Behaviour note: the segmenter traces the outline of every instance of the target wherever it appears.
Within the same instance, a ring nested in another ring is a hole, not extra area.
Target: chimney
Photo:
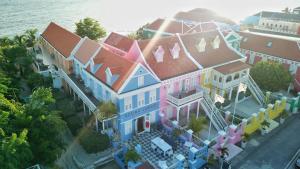
[[[213,49],[218,49],[220,45],[220,39],[218,34],[213,41],[212,44]]]
[[[197,45],[198,46],[196,46],[199,52],[204,52],[205,51],[206,43],[205,39],[203,37],[201,40]]]
[[[111,71],[109,67],[107,67],[105,71],[106,77],[106,82],[110,87],[112,83],[112,75]]]
[[[173,59],[175,59],[179,58],[180,48],[179,44],[176,42],[173,47],[174,48],[170,49],[170,51],[173,57]]]
[[[164,50],[161,45],[159,46],[158,46],[157,50],[153,53],[155,58],[158,63],[161,62],[163,62],[163,57],[165,52],[164,51]]]

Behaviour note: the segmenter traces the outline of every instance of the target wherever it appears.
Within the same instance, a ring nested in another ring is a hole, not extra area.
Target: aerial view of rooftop
[[[295,0],[187,0],[41,0],[0,0],[0,169],[300,169],[300,0]]]

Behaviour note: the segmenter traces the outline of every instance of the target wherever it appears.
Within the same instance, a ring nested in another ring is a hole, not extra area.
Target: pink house
[[[147,64],[150,68],[158,77],[161,81],[160,95],[161,99],[160,104],[160,115],[163,122],[167,120],[177,120],[180,125],[186,125],[192,112],[197,116],[199,112],[199,103],[203,93],[200,87],[200,71],[198,67],[191,60],[187,55],[184,48],[181,44],[179,38],[176,36],[169,36],[171,37],[157,38],[147,40],[139,41],[139,46]]]

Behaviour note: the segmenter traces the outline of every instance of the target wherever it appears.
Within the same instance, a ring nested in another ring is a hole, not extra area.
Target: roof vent
[[[163,62],[163,57],[165,52],[162,46],[158,46],[157,50],[153,53],[155,58],[158,63],[161,62]]]
[[[218,34],[213,41],[212,44],[213,49],[218,49],[220,45],[220,39]]]
[[[176,42],[171,50],[170,48],[170,51],[173,57],[173,59],[175,59],[179,58],[180,48],[179,44],[177,43]]]
[[[105,71],[106,77],[106,83],[111,86],[112,82],[112,73],[109,67],[107,67]]]
[[[272,46],[272,42],[271,41],[267,43],[267,47],[271,48]]]
[[[203,37],[201,40],[197,45],[198,46],[196,46],[199,52],[204,52],[205,51],[206,43],[205,39]]]
[[[300,41],[297,41],[297,44],[300,51]]]
[[[247,37],[244,37],[243,42],[245,42],[249,39]]]

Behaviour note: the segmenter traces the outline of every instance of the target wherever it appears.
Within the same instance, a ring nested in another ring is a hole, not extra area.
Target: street
[[[235,169],[284,169],[289,162],[300,147],[300,113],[292,116],[288,117],[283,125],[281,125],[270,133],[264,136],[260,136],[260,134],[255,134],[249,142],[247,146],[245,151],[244,151],[232,160],[232,168]]]

